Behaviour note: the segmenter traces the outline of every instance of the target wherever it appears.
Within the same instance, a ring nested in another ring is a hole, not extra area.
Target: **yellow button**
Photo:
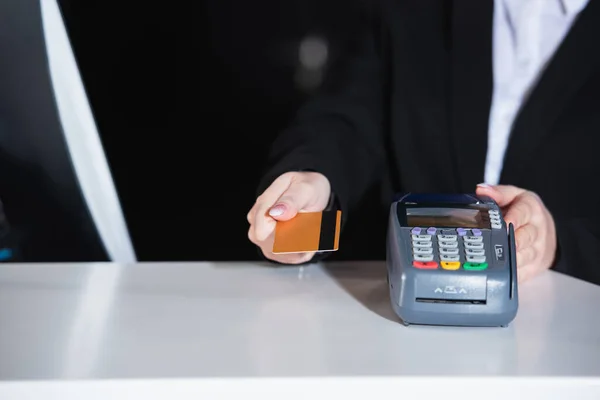
[[[443,269],[450,270],[458,270],[460,267],[460,262],[442,262],[440,263]]]

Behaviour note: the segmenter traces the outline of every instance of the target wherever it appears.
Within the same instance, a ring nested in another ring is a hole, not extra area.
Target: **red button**
[[[438,266],[437,262],[433,261],[427,262],[413,261],[413,266],[420,269],[436,269]]]

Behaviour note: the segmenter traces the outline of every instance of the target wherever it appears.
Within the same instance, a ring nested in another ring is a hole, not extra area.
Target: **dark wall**
[[[355,4],[343,0],[319,1],[311,0],[250,2],[238,0],[207,0],[193,3],[121,2],[61,0],[61,4],[69,32],[112,170],[138,257],[143,260],[244,260],[257,258],[256,248],[248,241],[246,215],[255,198],[255,190],[270,143],[278,132],[285,127],[300,104],[311,96],[311,91],[298,84],[298,45],[308,35],[317,35],[328,41],[329,59],[337,57],[351,36],[358,10]],[[384,220],[375,218],[369,211],[378,201],[374,190],[361,210],[353,214],[336,258],[383,258]]]

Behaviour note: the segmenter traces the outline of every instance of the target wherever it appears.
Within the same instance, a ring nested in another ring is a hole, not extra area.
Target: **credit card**
[[[339,245],[341,222],[341,210],[333,210],[329,211],[298,213],[295,217],[287,221],[280,221],[276,222],[275,236],[273,248],[273,253],[277,254],[290,253],[315,252],[338,251]]]

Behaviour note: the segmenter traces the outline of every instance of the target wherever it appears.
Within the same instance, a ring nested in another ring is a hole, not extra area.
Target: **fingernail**
[[[490,185],[486,183],[481,183],[477,184],[478,187],[487,188],[491,188],[491,185]]]
[[[269,210],[269,215],[274,217],[282,215],[285,211],[286,210],[286,206],[283,204],[277,204]]]

